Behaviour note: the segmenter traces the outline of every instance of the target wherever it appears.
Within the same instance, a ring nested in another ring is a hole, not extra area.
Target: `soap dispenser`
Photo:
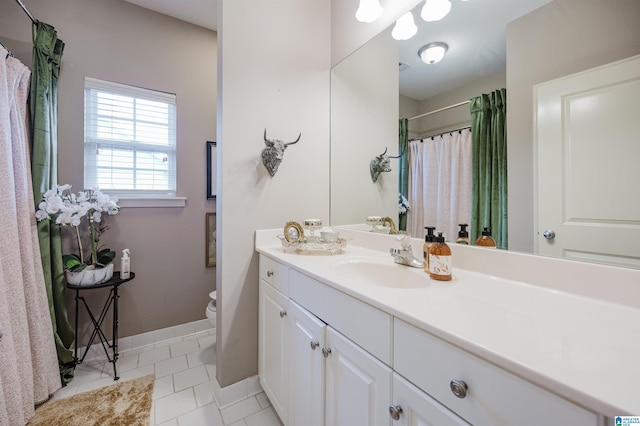
[[[430,278],[441,281],[448,281],[452,279],[452,259],[450,247],[445,243],[445,239],[442,233],[438,233],[438,235],[435,239],[434,245],[430,249],[429,256]]]
[[[424,270],[426,273],[430,273],[429,264],[429,251],[435,242],[435,234],[434,236],[435,227],[424,227],[427,231],[427,235],[425,237],[425,242],[423,246],[424,266]]]
[[[470,244],[469,234],[467,230],[466,229],[468,225],[469,224],[459,224],[460,228],[460,230],[458,234],[458,237],[455,243],[468,245]]]
[[[490,228],[485,227],[483,231],[482,230],[482,234],[476,241],[476,245],[479,246],[487,247],[492,248],[496,248],[496,242],[491,235],[491,233]]]

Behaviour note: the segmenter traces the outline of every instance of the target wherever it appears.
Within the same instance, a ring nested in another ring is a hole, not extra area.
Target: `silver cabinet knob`
[[[326,358],[330,355],[332,351],[331,348],[325,347],[322,348],[322,353],[325,358]]]
[[[315,340],[312,340],[310,343],[311,349],[314,350],[318,347],[319,347],[319,342]]]
[[[389,413],[392,419],[395,420],[399,420],[400,416],[401,415],[403,411],[401,406],[397,405],[390,405],[389,408]]]
[[[281,310],[279,314],[281,318],[284,318],[287,314],[288,313],[284,310]]]
[[[267,270],[267,275],[268,277],[272,277],[274,274],[273,272],[269,270],[268,272]]]
[[[547,240],[551,240],[555,238],[556,235],[554,231],[549,229],[543,231],[543,235]]]
[[[455,379],[450,382],[450,388],[452,392],[456,397],[461,398],[461,399],[466,397],[467,391],[468,388],[466,383],[464,381]]]

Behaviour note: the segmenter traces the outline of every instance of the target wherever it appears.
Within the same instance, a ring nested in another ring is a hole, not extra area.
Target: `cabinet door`
[[[288,388],[288,374],[287,355],[288,351],[287,338],[287,298],[264,281],[260,279],[259,288],[259,371],[260,383],[280,418],[286,423]]]
[[[467,422],[460,418],[445,407],[397,374],[393,373],[393,401],[390,411],[393,410],[400,415],[394,425],[395,426],[469,426]]]
[[[388,426],[392,423],[388,411],[391,398],[391,369],[330,327],[327,327],[327,347],[331,352],[327,354],[326,375],[326,424],[333,426]]]
[[[290,299],[288,308],[289,316],[289,401],[288,426],[324,426],[324,387],[325,363],[322,353],[322,349],[325,345],[325,334],[326,324]]]

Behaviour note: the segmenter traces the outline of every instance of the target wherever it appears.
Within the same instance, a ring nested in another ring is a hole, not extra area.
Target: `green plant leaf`
[[[65,269],[74,272],[81,271],[87,266],[81,262],[79,256],[72,254],[64,255],[63,254],[62,258]]]
[[[102,250],[100,250],[97,254],[97,258],[96,260],[98,265],[103,267],[110,263],[114,260],[116,255],[115,251],[106,248]]]

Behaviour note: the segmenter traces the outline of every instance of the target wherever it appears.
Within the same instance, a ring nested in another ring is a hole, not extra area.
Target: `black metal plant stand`
[[[116,363],[119,355],[118,350],[118,301],[119,297],[118,290],[120,285],[135,278],[135,273],[131,272],[129,278],[125,279],[120,279],[118,271],[114,271],[113,277],[110,280],[103,283],[92,285],[79,285],[67,284],[67,288],[75,290],[75,306],[76,310],[75,315],[75,336],[74,361],[76,365],[82,364],[92,344],[97,336],[99,339],[109,362],[113,364],[114,376],[114,380],[118,380]],[[81,358],[78,358],[78,321],[79,301],[82,301],[91,320],[94,328]],[[87,303],[84,297],[80,295],[80,291],[85,290],[92,290],[111,287],[108,298],[103,306],[99,316],[96,318]],[[112,342],[111,344],[101,328],[109,308],[113,305]],[[111,356],[109,353],[111,348]]]

